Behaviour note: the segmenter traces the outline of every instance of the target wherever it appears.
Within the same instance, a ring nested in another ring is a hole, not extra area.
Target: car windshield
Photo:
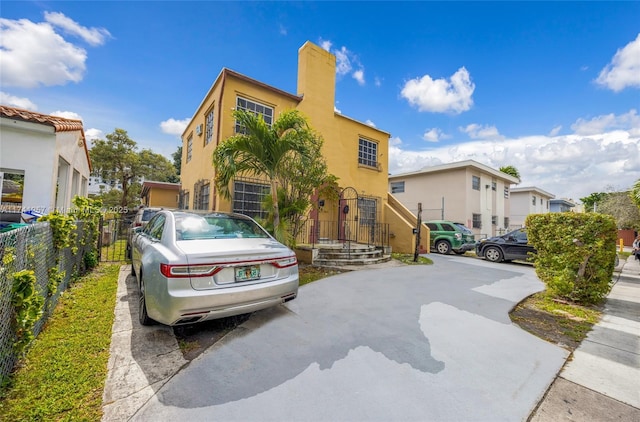
[[[260,227],[252,221],[244,218],[220,214],[203,215],[187,214],[182,215],[176,215],[176,240],[185,240],[231,238],[266,238],[270,236]]]
[[[473,234],[473,233],[470,229],[463,225],[459,223],[455,223],[456,226],[465,234]]]

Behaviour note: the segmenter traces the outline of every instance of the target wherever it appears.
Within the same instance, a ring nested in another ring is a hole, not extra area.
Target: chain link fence
[[[72,278],[85,272],[84,256],[95,246],[78,241],[78,251],[74,254],[69,247],[57,254],[54,249],[51,229],[48,222],[41,222],[0,234],[0,380],[4,380],[9,377],[20,357],[15,354],[13,346],[17,339],[14,326],[15,312],[11,303],[13,295],[13,274],[22,270],[33,270],[36,278],[36,288],[39,294],[45,299],[42,316],[34,326],[34,336],[38,335],[56,306],[60,295],[68,286]],[[64,272],[64,276],[54,295],[48,296],[49,268],[56,266],[58,260],[58,269],[60,273]],[[76,232],[78,240],[84,239],[84,223],[78,220]]]

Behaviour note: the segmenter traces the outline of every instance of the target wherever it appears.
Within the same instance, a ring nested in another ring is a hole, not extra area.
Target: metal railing
[[[390,234],[389,225],[385,223],[368,223],[364,224],[357,221],[320,221],[308,220],[302,224],[296,239],[296,245],[309,245],[314,248],[316,245],[326,243],[343,243],[352,242],[365,245],[385,248],[390,245]]]

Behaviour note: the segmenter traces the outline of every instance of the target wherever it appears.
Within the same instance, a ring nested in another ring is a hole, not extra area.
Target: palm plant
[[[213,153],[213,164],[216,170],[215,185],[226,199],[231,199],[229,184],[238,175],[265,177],[269,182],[272,195],[277,192],[277,179],[280,174],[281,163],[285,160],[295,160],[306,159],[310,153],[307,142],[313,135],[304,117],[296,110],[287,110],[280,114],[271,127],[267,125],[261,115],[242,110],[235,110],[233,116],[244,129],[245,133],[238,133],[221,142]],[[279,233],[280,219],[278,201],[273,201],[274,231]]]

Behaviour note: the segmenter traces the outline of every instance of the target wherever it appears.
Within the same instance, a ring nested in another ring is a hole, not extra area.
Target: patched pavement
[[[133,420],[147,421],[170,420],[261,420],[373,421],[418,420],[513,421],[526,420],[555,378],[568,356],[567,351],[527,333],[511,323],[507,312],[525,297],[544,288],[530,265],[500,265],[453,256],[430,256],[436,264],[359,270],[334,276],[301,287],[299,297],[286,305],[258,312],[190,363],[170,357],[173,373],[152,369],[143,354],[133,354],[129,373],[137,372],[137,381],[149,376],[149,386],[131,392],[131,396],[106,403],[113,408],[125,403]],[[174,355],[172,350],[157,355],[156,364],[162,366],[162,358]],[[136,326],[137,310],[129,309]]]

